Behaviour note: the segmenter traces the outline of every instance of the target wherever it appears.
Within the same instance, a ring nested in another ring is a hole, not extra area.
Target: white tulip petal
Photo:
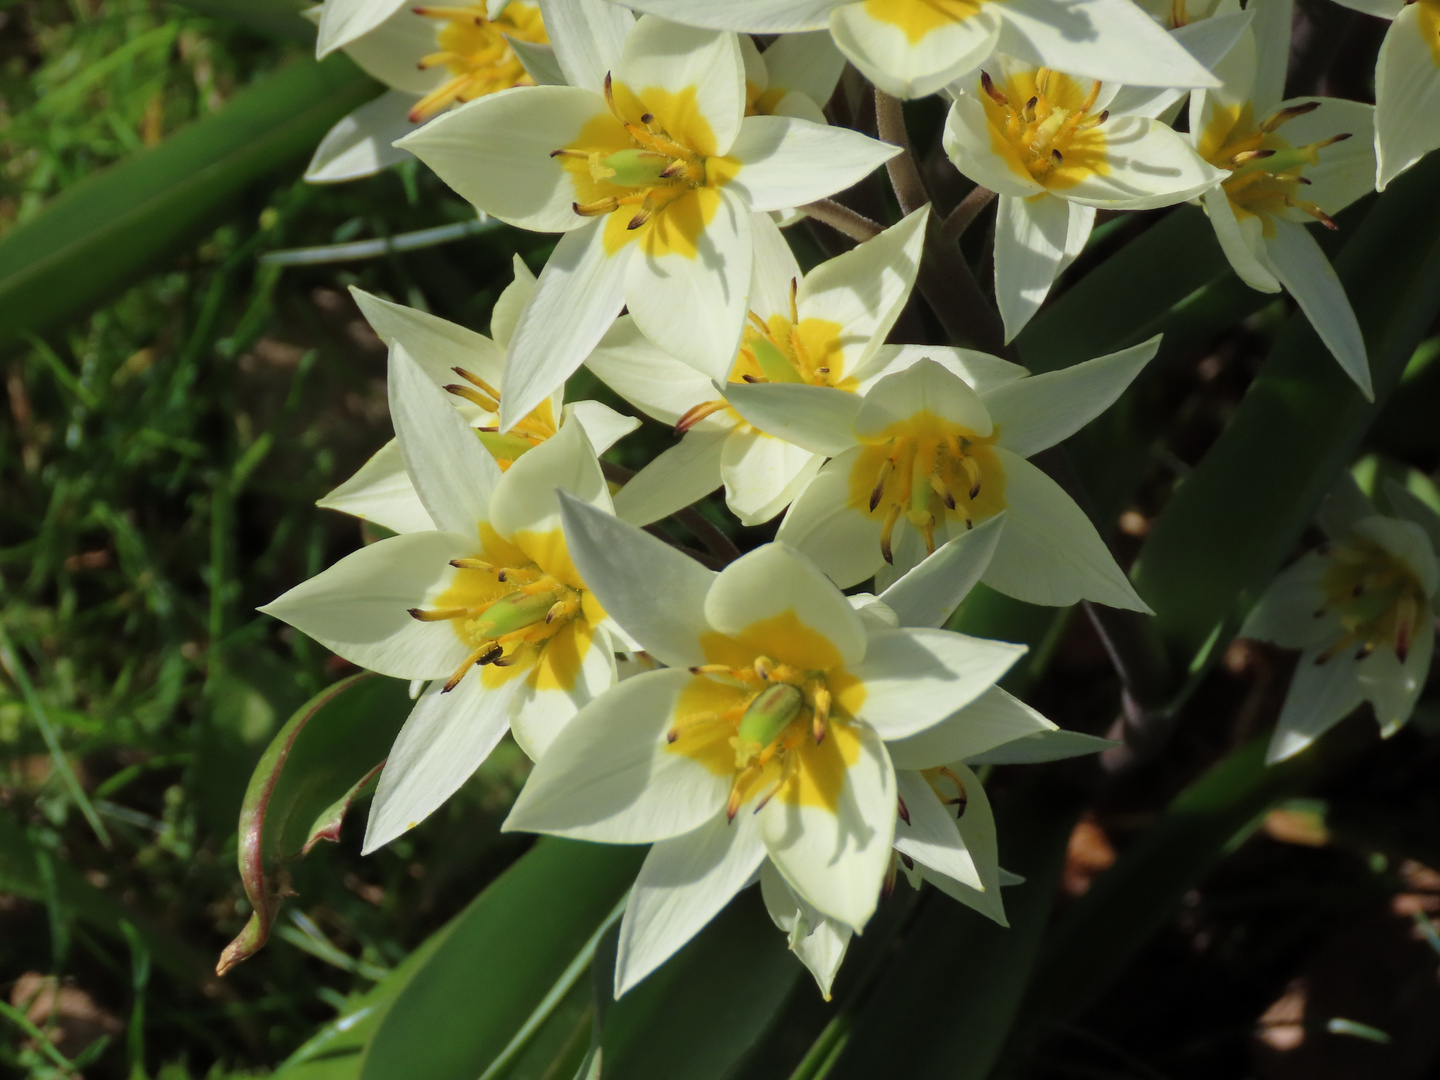
[[[735,179],[726,187],[738,190],[751,210],[773,211],[802,206],[848,188],[900,152],[900,148],[843,128],[823,126],[802,120],[778,116],[745,117],[729,154],[743,164]]]
[[[1011,142],[993,133],[987,114],[982,103],[967,84],[967,92],[957,97],[948,112],[942,137],[943,147],[948,157],[958,170],[981,186],[1005,196],[1024,198],[1046,194],[1046,190],[1027,170]]]
[[[624,288],[625,259],[634,253],[628,247],[612,256],[605,248],[603,222],[595,221],[591,227],[563,236],[543,269],[530,300],[526,303],[507,352],[507,383],[501,405],[500,427],[506,431],[553,393],[576,370],[605,333],[625,303]]]
[[[1252,6],[1254,14],[1251,31],[1255,42],[1255,58],[1251,85],[1246,95],[1254,102],[1256,118],[1267,116],[1277,108],[1283,96],[1292,48],[1292,30],[1294,15],[1294,0],[1265,0]],[[1225,79],[1228,88],[1230,81],[1227,75]]]
[[[1272,580],[1249,613],[1238,634],[1249,639],[1273,642],[1288,648],[1321,647],[1338,638],[1343,631],[1337,616],[1321,612],[1327,606],[1322,584],[1330,560],[1313,550],[1305,554],[1297,562],[1283,570]]]
[[[1317,108],[1286,123],[1280,131],[1292,145],[1303,146],[1342,134],[1349,135],[1349,139],[1321,148],[1318,152],[1318,163],[1304,168],[1303,176],[1309,181],[1303,196],[1329,214],[1336,214],[1374,189],[1376,175],[1375,108],[1369,104],[1341,99],[1308,97],[1286,100],[1281,107],[1318,102]],[[1283,216],[1300,223],[1311,223],[1313,218],[1297,208],[1290,208]]]
[[[1003,926],[1008,926],[1001,895],[1001,872],[998,862],[998,849],[993,812],[987,794],[975,774],[962,763],[956,762],[948,767],[961,778],[965,788],[966,802],[957,827],[980,876],[984,891],[978,891],[954,879],[920,864],[921,876],[946,894]]]
[[[1161,339],[1159,335],[1129,349],[1010,383],[985,396],[984,402],[1000,435],[1000,444],[1019,456],[1027,458],[1066,439],[1114,404],[1158,350]]]
[[[674,425],[690,408],[718,397],[713,380],[690,365],[676,359],[649,341],[628,315],[617,319],[585,361],[585,365],[613,390],[647,415],[667,425]],[[695,425],[695,430],[726,431],[736,423],[735,417],[722,413],[705,418]]]
[[[1322,648],[1309,648],[1301,654],[1266,756],[1266,764],[1274,764],[1299,752],[1358,707],[1363,699],[1356,665],[1347,653],[1324,664],[1315,663]]]
[[[599,94],[573,86],[518,87],[481,97],[445,113],[399,141],[400,146],[422,160],[451,188],[478,208],[514,226],[538,231],[567,232],[595,223],[575,213],[572,207],[579,194],[571,177],[559,160],[550,157],[552,151],[575,143],[589,120],[608,113]]]
[[[1230,14],[1216,14],[1171,30],[1171,36],[1185,48],[1200,64],[1213,72],[1216,65],[1233,50],[1252,21],[1253,13],[1237,11]],[[1132,115],[1159,118],[1190,91],[1182,88],[1156,88],[1128,86],[1121,88],[1109,107],[1113,115]]]
[[[674,251],[658,255],[635,249],[627,267],[624,285],[624,301],[637,327],[655,345],[719,382],[727,378],[734,365],[748,308],[753,253],[750,232],[750,214],[730,185],[719,189],[719,203],[715,214],[696,239],[695,254]]]
[[[777,314],[789,318],[790,312],[791,289],[800,283],[803,275],[789,243],[783,235],[771,215],[767,213],[751,213],[752,240],[754,249],[750,309],[764,319]]]
[[[785,34],[776,38],[763,53],[763,62],[768,74],[767,87],[785,89],[802,95],[821,108],[829,102],[845,66],[845,57],[836,47],[830,33],[822,31]]]
[[[441,678],[450,675],[473,649],[458,637],[449,622],[422,622],[409,615],[410,608],[420,607],[445,590],[457,573],[449,564],[451,559],[473,556],[478,543],[474,537],[442,532],[420,532],[390,538],[365,546],[258,610],[288,623],[351,663],[402,680]]]
[[[1394,178],[1440,144],[1440,60],[1436,60],[1435,41],[1426,41],[1422,33],[1421,4],[1405,4],[1397,15],[1381,46],[1375,76],[1377,103],[1376,117],[1377,187],[1382,192]]]
[[[957,760],[974,760],[999,747],[1036,735],[1057,731],[1056,726],[1036,710],[998,687],[994,687],[942,722],[908,738],[886,744],[896,769],[919,769],[935,767]]]
[[[986,8],[978,6],[972,15],[945,21],[916,38],[908,29],[884,18],[877,18],[866,3],[851,3],[836,9],[830,17],[830,30],[837,46],[877,88],[900,98],[915,98],[929,95],[979,67],[992,54],[1001,38],[1000,20]]]
[[[533,84],[542,86],[569,85],[554,48],[548,44],[527,41],[517,37],[505,35],[506,40],[514,52],[521,65]]]
[[[1357,522],[1355,529],[1356,534],[1377,544],[1392,556],[1405,564],[1418,580],[1422,591],[1428,596],[1434,596],[1440,586],[1440,565],[1426,529],[1415,522],[1407,519],[1377,515]]]
[[[1004,324],[1006,342],[1011,342],[1044,302],[1055,280],[1083,249],[1094,225],[1095,209],[1045,194],[1022,198],[1002,194],[998,201],[994,251],[996,296]]]
[[[416,127],[408,118],[408,112],[417,99],[413,94],[392,90],[353,111],[334,125],[321,141],[306,169],[304,179],[311,183],[336,183],[371,176],[408,158],[410,154],[391,145]]]
[[[982,400],[968,384],[932,359],[924,358],[904,370],[880,380],[865,395],[854,422],[854,432],[862,438],[877,437],[925,411],[972,432],[981,439],[992,433],[992,421]]]
[[[1265,251],[1272,269],[1305,314],[1323,343],[1369,401],[1374,397],[1364,339],[1342,284],[1326,256],[1304,225],[1284,220],[1273,220],[1273,232],[1265,239]]]
[[[707,662],[700,638],[710,629],[703,616],[705,599],[717,575],[659,539],[570,497],[562,497],[562,516],[572,558],[589,587],[610,617],[660,662],[680,669]]]
[[[830,10],[854,0],[730,0],[720,5],[711,0],[634,0],[629,6],[637,10],[655,14],[690,25],[755,33],[782,33],[823,29],[826,25]]]
[[[533,293],[537,279],[520,256],[516,254],[512,258],[513,280],[501,293],[492,310],[491,321],[491,335],[494,343],[502,351],[501,361],[515,330],[524,307]]]
[[[625,415],[597,401],[579,401],[564,407],[562,415],[567,423],[573,420],[580,425],[597,455],[602,455],[621,438],[640,427],[639,418]]]
[[[982,352],[946,346],[887,345],[881,347],[862,372],[856,374],[861,381],[860,392],[865,393],[883,377],[908,368],[922,359],[930,359],[957,376],[983,397],[998,387],[1031,374],[1025,367]]]
[[[1003,744],[993,749],[965,758],[969,765],[1011,764],[1035,764],[1067,759],[1097,753],[1123,745],[1124,743],[1078,732],[1054,729],[1034,733]]]
[[[871,635],[863,661],[848,668],[851,674],[862,681],[865,693],[863,702],[855,714],[886,740],[908,738],[936,724],[986,693],[1026,651],[1026,647],[929,628],[904,628]]]
[[[772,543],[752,550],[720,572],[706,596],[704,605],[705,619],[715,630],[765,650],[771,636],[767,622],[790,617],[812,633],[814,642],[786,641],[775,644],[779,654],[768,653],[774,660],[816,670],[859,662],[866,654],[866,628],[841,592],[808,557],[782,543]],[[765,640],[747,640],[752,633]]]
[[[435,530],[436,526],[421,501],[407,472],[398,441],[391,439],[349,479],[334,489],[315,504],[320,507],[334,510],[375,523],[396,533],[409,533]]]
[[[527,677],[510,680],[517,686],[510,707],[510,726],[517,743],[532,761],[538,761],[581,708],[597,698],[617,682],[617,673],[614,646],[607,631],[602,628],[595,631],[593,640],[583,654],[575,682],[567,689],[538,687],[533,679]]]
[[[1435,631],[1433,619],[1423,618],[1420,623],[1406,659],[1402,662],[1392,648],[1380,648],[1357,664],[1358,684],[1363,695],[1371,702],[1383,736],[1390,736],[1409,719],[1424,688],[1433,657]],[[1338,658],[1331,663],[1343,662]]]
[[[387,347],[401,346],[436,386],[443,386],[457,381],[453,368],[462,367],[495,386],[500,386],[504,380],[505,361],[503,349],[485,336],[432,314],[382,299],[353,286],[349,291],[368,322]]]
[[[1063,191],[1063,197],[1094,206],[1112,209],[1153,209],[1185,201],[1218,184],[1227,174],[1201,159],[1186,139],[1158,120],[1125,116],[1112,118],[1104,125],[1107,169],[1104,173],[1091,172]]]
[[[843,452],[855,444],[855,425],[864,401],[859,395],[833,388],[797,383],[735,383],[725,386],[725,398],[748,423],[763,432],[815,454],[832,456]]]
[[[1280,282],[1260,256],[1264,249],[1263,223],[1259,217],[1249,216],[1242,222],[1238,219],[1228,197],[1222,189],[1217,187],[1208,190],[1200,197],[1224,253],[1238,276],[1250,287],[1265,292],[1280,292]]]
[[[635,16],[618,5],[592,0],[541,0],[541,11],[548,37],[555,51],[557,61],[569,84],[598,93],[602,91],[606,75],[619,66],[627,36],[635,25]]]
[[[320,7],[320,18],[317,36],[317,58],[322,59],[331,52],[345,46],[379,26],[406,6],[406,0],[329,0]]]
[[[834,806],[790,803],[785,788],[759,811],[761,830],[769,855],[791,889],[821,913],[861,932],[876,906],[891,857],[897,806],[896,779],[881,738],[861,725],[847,725],[844,732],[835,724],[822,747],[850,739],[856,756],[844,766],[844,780]],[[820,749],[804,743],[804,754],[818,755]]]
[[[723,444],[719,471],[725,486],[727,504],[743,526],[750,527],[765,523],[781,513],[818,472],[825,457],[746,426],[732,431]]]
[[[1150,613],[1083,511],[1051,478],[1027,461],[998,446],[994,450],[1005,473],[1007,514],[1004,538],[982,580],[991,587],[1012,597],[1040,605],[1065,606],[1086,599],[1113,607]]]
[[[558,573],[539,552],[552,546],[561,534],[560,491],[607,513],[612,511],[611,497],[596,456],[580,424],[563,424],[556,435],[517,458],[495,489],[491,510],[491,521],[497,533],[524,548],[547,572]],[[555,555],[563,564],[569,562],[569,554],[557,549]]]
[[[879,599],[895,613],[901,625],[909,627],[941,627],[980,579],[994,554],[1004,525],[1004,512],[938,547],[936,551],[902,576],[882,593]]]
[[[1080,77],[1137,86],[1205,87],[1218,85],[1218,80],[1174,39],[1130,0],[1009,0],[996,6],[1002,22],[998,51],[1038,66],[1045,66]]]
[[[789,948],[812,974],[825,1000],[829,1002],[834,979],[854,933],[849,928],[820,914],[792,891],[772,862],[766,860],[760,870],[760,887],[767,910],[776,926],[787,933]]]
[[[912,860],[978,891],[985,891],[979,871],[963,840],[955,810],[942,804],[940,797],[919,771],[897,770],[897,790],[905,811],[896,825],[894,848]]]
[[[465,678],[448,694],[438,682],[432,683],[415,704],[387,758],[370,812],[361,854],[369,854],[423,821],[465,783],[509,729],[510,700],[518,683],[515,679],[496,687],[484,687],[478,671]]]
[[[687,833],[723,813],[732,778],[719,775],[686,755],[667,749],[666,734],[675,721],[674,710],[682,690],[696,677],[683,670],[662,670],[637,675],[623,681],[579,712],[535,767],[501,830],[530,831],[608,843],[650,843]]]
[[[632,477],[614,496],[616,517],[637,526],[644,526],[669,516],[695,503],[717,489],[722,484],[721,463],[730,431],[695,430],[686,434],[679,443],[666,449]]]
[[[708,125],[714,139],[714,145],[694,147],[705,156],[727,155],[740,127],[746,104],[744,66],[735,34],[683,25],[653,16],[641,16],[626,39],[621,61],[613,76],[643,100],[648,89],[677,95],[693,90],[695,111]]]
[[[766,855],[755,816],[747,813],[729,821],[721,814],[691,832],[657,843],[647,856],[631,892],[620,929],[615,968],[614,993],[618,999],[679,950],[719,913],[758,870]]]
[[[863,447],[854,447],[827,463],[793,502],[776,535],[776,540],[794,546],[812,560],[841,588],[849,588],[872,576],[884,562],[880,550],[881,520],[850,506],[850,472]]]

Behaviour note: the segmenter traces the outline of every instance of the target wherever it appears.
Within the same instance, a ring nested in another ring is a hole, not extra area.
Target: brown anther
[[[544,622],[548,625],[552,623],[555,618],[562,616],[565,612],[567,606],[565,601],[561,600],[556,602],[547,612],[544,618]]]
[[[677,421],[675,425],[676,432],[682,434],[707,417],[728,407],[728,403],[723,398],[699,404],[686,411]]]
[[[899,817],[909,826],[911,821],[909,812],[903,797],[897,795]]]
[[[455,568],[460,569],[488,571],[494,571],[495,567],[491,564],[482,560],[471,558],[450,559],[450,565]]]
[[[653,113],[646,112],[641,115],[640,120],[641,123],[647,125],[653,123],[654,119]]]
[[[1366,642],[1356,653],[1354,657],[1355,661],[1361,661],[1367,658],[1374,653],[1376,646],[1373,642]]]
[[[452,371],[493,398],[498,402],[501,396],[500,391],[479,376],[460,366],[454,366]]]
[[[444,621],[468,616],[472,613],[471,609],[460,607],[455,608],[435,609],[409,608],[408,613],[418,621],[429,622]]]
[[[1062,165],[1064,159],[1062,153],[1057,149],[1052,149],[1051,154],[1051,159],[1056,166]]]
[[[741,378],[744,382],[752,384],[757,384],[765,381],[751,374],[742,374]]]
[[[869,508],[872,513],[876,510],[882,498],[886,484],[894,468],[894,458],[887,458],[883,463],[869,499]]]
[[[981,86],[985,93],[996,103],[1003,106],[1009,106],[1009,99],[1000,89],[996,87],[990,75],[985,70],[980,71]]]
[[[648,207],[644,207],[633,216],[627,224],[626,229],[632,231],[641,228],[649,222],[653,214],[653,210]]]
[[[1243,151],[1236,154],[1230,159],[1232,165],[1238,166],[1250,161],[1263,159],[1274,156],[1276,150],[1263,148]]]
[[[903,852],[898,854],[901,862],[903,863],[907,870],[914,871],[914,863],[912,858]]]
[[[502,569],[497,574],[497,581],[503,583],[507,581],[509,572],[507,569]]]
[[[1310,102],[1280,110],[1273,114],[1259,125],[1259,130],[1264,133],[1271,133],[1290,120],[1309,113],[1320,107],[1321,102],[1317,101]]]

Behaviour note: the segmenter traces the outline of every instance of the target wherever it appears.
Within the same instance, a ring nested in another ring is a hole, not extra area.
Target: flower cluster
[[[358,291],[355,300],[390,350],[388,395],[397,438],[321,503],[392,531],[264,608],[359,666],[415,683],[415,705],[381,775],[364,846],[369,852],[414,826],[450,797],[508,732],[536,763],[505,827],[610,843],[651,844],[621,925],[615,992],[623,994],[700,930],[739,890],[757,881],[772,915],[826,994],[847,946],[903,871],[1004,923],[993,818],[970,760],[1022,742],[1029,762],[1070,755],[1079,743],[996,685],[1024,648],[941,629],[977,582],[1034,605],[1089,603],[1149,612],[1084,511],[1034,457],[1111,407],[1158,351],[1158,339],[1039,376],[1003,357],[952,346],[889,343],[931,244],[957,241],[922,205],[884,230],[852,212],[864,241],[804,272],[783,230],[894,158],[903,148],[827,120],[832,99],[859,100],[860,79],[841,82],[847,59],[882,97],[948,96],[943,152],[975,186],[962,219],[994,196],[994,295],[1008,344],[1087,245],[1098,214],[1200,202],[1234,270],[1255,289],[1290,292],[1361,392],[1371,394],[1365,344],[1339,281],[1309,230],[1440,143],[1435,2],[1399,7],[1381,59],[1379,107],[1323,98],[1282,99],[1291,10],[1287,1],[1140,4],[1124,0],[516,0],[414,8],[394,0],[327,0],[317,13],[321,54],[341,48],[391,89],[338,125],[316,153],[311,180],[342,181],[413,154],[485,216],[560,238],[537,278],[520,262],[493,315],[492,339]],[[1432,653],[1440,518],[1411,492],[1392,491],[1389,516],[1352,506],[1327,547],[1280,576],[1245,631],[1306,650],[1271,756],[1292,754],[1367,697],[1388,731],[1408,716]],[[780,522],[770,543],[706,561],[645,529],[717,490],[743,526]],[[563,403],[563,385],[581,365],[680,439],[617,487],[598,457],[640,423],[597,402]],[[1188,131],[1172,127],[1188,96]]]

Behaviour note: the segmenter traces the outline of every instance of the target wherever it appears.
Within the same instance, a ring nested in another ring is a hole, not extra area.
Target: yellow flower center
[[[1092,115],[1102,85],[1098,82],[1084,83],[1044,67],[1035,71],[1014,73],[1001,87],[984,70],[980,74],[982,102],[987,114],[992,149],[1017,173],[1055,191],[1070,187],[1093,175],[1106,175],[1110,170],[1106,150],[1106,137],[1100,129],[1108,117],[1108,110]]]
[[[667,736],[669,751],[690,757],[718,775],[733,777],[727,812],[732,820],[742,804],[757,796],[756,812],[778,794],[784,802],[836,810],[847,768],[860,759],[860,737],[853,729],[853,712],[865,701],[864,685],[845,670],[838,653],[828,639],[801,623],[792,611],[756,623],[733,637],[712,632],[701,638],[709,663],[690,669],[695,677],[683,690],[675,708],[675,722]]]
[[[862,441],[866,444],[851,469],[848,506],[882,520],[881,549],[885,561],[893,563],[892,542],[893,530],[903,517],[923,536],[928,553],[935,551],[935,531],[945,519],[963,521],[967,529],[1005,509],[1005,473],[993,448],[998,435],[980,436],[927,410]]]
[[[1418,29],[1422,38],[1429,46],[1435,66],[1440,67],[1440,0],[1411,0],[1418,3]]]
[[[1274,230],[1270,219],[1290,208],[1297,209],[1335,230],[1336,225],[1315,203],[1299,198],[1300,190],[1311,182],[1303,175],[1305,168],[1318,164],[1320,150],[1351,137],[1347,132],[1295,148],[1277,130],[1291,120],[1315,110],[1321,103],[1312,102],[1281,109],[1257,124],[1251,102],[1241,105],[1217,106],[1213,118],[1202,133],[1198,149],[1201,157],[1216,167],[1231,172],[1222,185],[1237,218],[1260,217],[1268,234]]]
[[[1365,537],[1355,537],[1331,547],[1328,564],[1321,583],[1325,601],[1315,613],[1317,618],[1329,612],[1337,616],[1343,628],[1341,635],[1315,659],[1321,665],[1348,649],[1357,646],[1356,659],[1363,659],[1381,647],[1393,648],[1402,663],[1406,660],[1411,644],[1429,613],[1423,586],[1412,569],[1378,543]]]
[[[505,540],[488,527],[482,527],[479,552],[473,557],[451,560],[458,572],[449,587],[434,600],[434,607],[410,609],[410,615],[423,622],[447,621],[470,652],[445,683],[444,692],[452,691],[473,667],[482,667],[482,683],[489,688],[525,674],[540,689],[572,689],[593,637],[593,624],[605,616],[593,598],[569,573],[551,574],[538,565],[522,548]]]
[[[612,254],[638,238],[647,255],[681,254],[691,258],[698,256],[698,239],[720,207],[718,189],[735,176],[740,166],[734,158],[718,156],[714,132],[700,110],[695,87],[687,87],[678,93],[652,87],[637,93],[607,76],[604,89],[608,111],[589,120],[574,143],[551,152],[571,174],[578,196],[572,207],[581,217],[609,216],[605,226],[605,247]]]
[[[798,281],[791,279],[789,314],[775,314],[766,319],[751,311],[742,335],[742,342],[728,380],[732,383],[802,383],[854,392],[859,384],[856,379],[844,376],[842,327],[833,321],[811,317],[801,319],[797,305]],[[705,417],[730,408],[724,399],[716,399],[693,406],[677,421],[676,431],[684,433]],[[733,418],[741,422],[739,414],[732,411]]]
[[[984,4],[993,0],[865,0],[865,13],[877,21],[897,26],[912,45],[917,43],[936,30],[961,22],[978,14]]]
[[[484,2],[455,6],[428,6],[414,8],[415,13],[438,21],[437,51],[422,58],[419,65],[422,70],[443,66],[451,73],[452,78],[423,98],[412,108],[409,119],[416,123],[425,121],[454,105],[516,86],[533,84],[507,38],[536,43],[547,43],[548,39],[538,6],[517,0],[508,5],[502,14],[494,20],[486,19]]]
[[[482,443],[496,460],[502,472],[507,471],[519,456],[556,434],[557,424],[550,401],[546,400],[524,417],[509,432],[501,433],[496,425],[488,425],[475,429]],[[449,384],[444,388],[450,393],[473,404],[486,413],[498,415],[502,392],[477,375],[461,367],[454,367],[453,371],[465,380],[466,384]]]

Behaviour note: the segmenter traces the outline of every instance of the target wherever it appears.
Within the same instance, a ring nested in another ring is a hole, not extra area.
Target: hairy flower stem
[[[977,185],[961,200],[943,222],[941,230],[945,243],[956,247],[964,234],[979,216],[996,198],[996,192]]]

